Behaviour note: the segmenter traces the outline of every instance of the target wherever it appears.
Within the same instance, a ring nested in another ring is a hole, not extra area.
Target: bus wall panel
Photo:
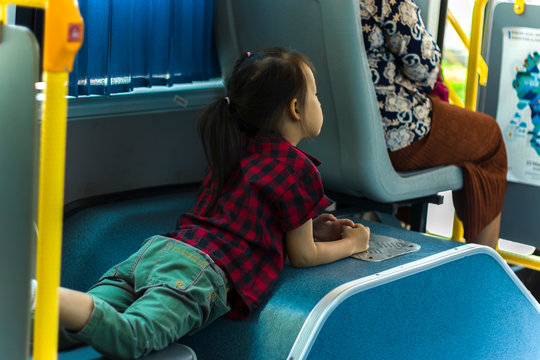
[[[206,161],[202,147],[196,131],[196,120],[200,110],[199,109],[149,114],[141,114],[68,121],[66,171],[65,204],[89,197],[137,189],[169,185],[193,183],[202,181],[206,166]]]

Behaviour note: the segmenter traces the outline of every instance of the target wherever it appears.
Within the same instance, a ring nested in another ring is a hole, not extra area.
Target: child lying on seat
[[[308,267],[332,262],[366,250],[369,242],[370,228],[321,212],[332,203],[324,194],[316,160],[295,147],[302,139],[315,137],[320,133],[323,119],[311,63],[301,54],[279,48],[273,48],[254,53],[246,53],[237,62],[227,85],[228,96],[211,104],[199,119],[198,128],[209,164],[209,171],[194,209],[179,218],[176,231],[147,239],[139,250],[124,261],[110,269],[87,293],[60,288],[60,307],[61,337],[89,344],[102,354],[116,358],[137,358],[166,347],[183,336],[201,329],[222,315],[237,319],[245,318],[265,300],[284,265],[286,254],[294,267]]]

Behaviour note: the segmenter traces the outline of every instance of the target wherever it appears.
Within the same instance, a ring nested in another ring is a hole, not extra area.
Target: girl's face
[[[306,65],[304,65],[304,72],[306,79],[307,90],[306,92],[304,108],[304,134],[306,138],[312,138],[318,136],[322,128],[323,120],[322,108],[317,96],[317,89],[315,79],[312,70]]]

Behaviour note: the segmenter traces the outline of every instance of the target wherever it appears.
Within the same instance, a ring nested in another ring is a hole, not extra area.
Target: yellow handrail
[[[523,255],[506,251],[501,249],[497,248],[498,253],[503,257],[505,261],[512,264],[522,266],[533,270],[540,271],[540,257],[535,255]]]
[[[57,359],[58,327],[58,288],[60,284],[60,271],[63,205],[67,102],[67,88],[68,74],[71,70],[75,56],[82,43],[83,35],[83,22],[78,9],[73,0],[0,0],[3,11],[7,4],[41,8],[45,9],[44,45],[43,50],[43,78],[46,88],[42,111],[38,207],[38,218],[37,257],[36,274],[38,285],[34,323],[34,341],[34,360]]]
[[[446,84],[448,89],[449,95],[449,99],[451,103],[455,105],[460,107],[464,107],[464,105],[458,95],[452,87],[447,84]]]
[[[465,33],[461,26],[450,10],[447,10],[447,19],[448,21],[456,32],[462,42],[467,50],[470,51],[470,43],[469,39]],[[486,63],[481,56],[479,59],[478,73],[480,77],[479,83],[483,86],[487,85],[488,68]]]
[[[481,55],[481,44],[483,31],[482,27],[483,25],[484,14],[487,0],[476,0],[474,5],[471,29],[471,37],[469,53],[469,58],[467,72],[466,91],[465,108],[472,110],[476,110],[476,106],[478,87],[478,83],[477,70],[479,66]]]

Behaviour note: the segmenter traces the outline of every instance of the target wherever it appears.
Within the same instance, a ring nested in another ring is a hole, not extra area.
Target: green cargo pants
[[[95,308],[94,312],[86,326],[78,333],[61,332],[74,340],[81,341],[90,345],[103,354],[114,358],[129,359],[141,357],[155,350],[163,349],[183,336],[201,329],[230,310],[227,304],[227,280],[225,274],[206,254],[191,246],[173,239],[161,236],[155,236],[148,239],[139,250],[123,262],[110,269],[88,293],[93,296]]]

